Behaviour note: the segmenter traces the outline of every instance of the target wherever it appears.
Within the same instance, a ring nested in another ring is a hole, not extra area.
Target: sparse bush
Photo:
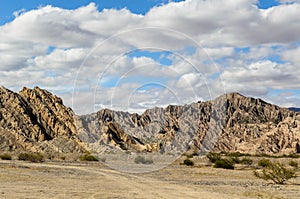
[[[245,154],[238,152],[231,152],[233,153],[228,153],[227,156],[234,157],[241,157],[245,155]]]
[[[88,153],[85,154],[79,157],[80,161],[98,161],[98,159],[92,155]]]
[[[5,160],[12,160],[12,159],[11,155],[7,154],[2,154],[1,156],[0,154],[0,159]]]
[[[18,155],[18,159],[20,160],[34,162],[42,162],[43,160],[43,155],[40,153],[22,153]]]
[[[256,176],[256,177],[267,181],[270,180],[277,184],[282,184],[286,181],[292,178],[296,178],[296,169],[289,169],[285,167],[282,163],[277,162],[273,162],[269,161],[269,163],[265,166],[261,172],[255,171],[254,172],[254,176]]]
[[[208,153],[206,156],[209,160],[211,163],[215,163],[216,161],[221,159],[221,155],[218,153]]]
[[[300,158],[300,155],[298,154],[297,154],[292,153],[288,155],[284,155],[281,157],[294,158]]]
[[[300,155],[298,154],[293,153],[286,155],[288,154],[279,155],[275,155],[260,153],[262,154],[257,154],[254,156],[258,157],[262,157],[277,158],[300,158]]]
[[[271,157],[275,158],[278,156],[272,156],[268,154],[264,153],[258,153],[260,154],[256,154],[255,156],[260,157],[270,157],[271,159]]]
[[[243,157],[241,161],[240,159],[240,164],[247,165],[251,165],[253,162],[253,160],[249,158],[245,157],[244,158]]]
[[[218,159],[220,160],[216,160],[214,166],[216,168],[232,169],[234,169],[234,163],[228,159]]]
[[[258,166],[262,167],[266,167],[270,165],[271,163],[272,162],[268,159],[262,158],[264,159],[259,160],[258,162]]]
[[[298,168],[298,162],[291,160],[289,163],[289,165],[293,167]]]
[[[191,154],[194,156],[199,156],[199,153],[195,151]]]
[[[190,166],[194,166],[194,162],[193,161],[189,159],[185,159],[183,162],[184,165]]]
[[[138,164],[153,164],[153,160],[152,159],[148,159],[142,156],[137,156],[134,160],[135,163]]]
[[[236,164],[240,164],[241,162],[241,160],[237,157],[231,157],[230,160],[231,161]]]

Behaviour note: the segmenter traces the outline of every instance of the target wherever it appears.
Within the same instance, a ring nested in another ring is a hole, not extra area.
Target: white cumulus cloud
[[[265,9],[260,9],[256,6],[257,0],[187,0],[180,2],[165,1],[166,3],[152,8],[144,15],[135,14],[125,8],[119,10],[111,9],[98,10],[95,3],[72,10],[55,7],[50,5],[27,11],[23,10],[16,11],[14,20],[0,27],[0,83],[12,89],[18,89],[24,86],[32,87],[37,85],[50,90],[63,97],[67,105],[73,105],[78,114],[94,111],[95,104],[104,107],[110,105],[112,95],[114,107],[140,110],[148,106],[158,106],[170,103],[189,103],[199,99],[207,99],[225,92],[235,91],[270,99],[283,105],[300,106],[298,97],[270,95],[270,90],[299,90],[300,84],[299,58],[300,6],[299,1],[281,0],[280,5]],[[156,58],[155,53],[168,52],[168,56]],[[136,56],[135,50],[147,53]],[[170,62],[164,66],[163,58]]]

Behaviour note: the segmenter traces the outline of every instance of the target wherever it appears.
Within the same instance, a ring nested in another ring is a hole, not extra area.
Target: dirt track
[[[94,163],[74,162],[72,163],[58,162],[33,163],[17,161],[0,161],[0,198],[87,198],[172,198],[275,198],[298,198],[300,194],[300,178],[292,180],[286,185],[278,185],[268,184],[253,177],[251,170],[235,170],[231,171],[222,169],[216,169],[209,167],[197,168],[175,165],[150,173],[134,174],[124,173],[113,170],[99,163]]]

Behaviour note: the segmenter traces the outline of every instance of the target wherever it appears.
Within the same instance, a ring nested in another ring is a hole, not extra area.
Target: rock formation
[[[300,153],[300,113],[273,105],[258,99],[243,96],[237,93],[226,94],[214,100],[203,102],[198,102],[182,106],[176,105],[170,105],[165,108],[154,108],[147,110],[142,114],[131,113],[104,109],[88,115],[76,116],[71,109],[65,106],[60,98],[43,89],[36,87],[32,89],[25,88],[17,94],[1,86],[0,91],[0,151],[18,151],[65,152],[83,152],[87,150],[102,153],[116,150],[125,151],[155,152],[171,154],[181,154],[187,150],[192,150],[198,153],[210,151],[219,151],[251,153],[283,154]]]
[[[55,152],[74,152],[83,150],[79,140],[76,135],[76,128],[74,122],[74,114],[72,110],[63,105],[61,98],[53,95],[47,91],[36,87],[33,89],[24,88],[19,93],[15,93],[1,86],[0,91],[0,150],[44,151]]]
[[[123,150],[144,151],[157,151],[163,153],[175,153],[179,154],[188,149],[196,151],[199,153],[212,150],[215,151],[239,152],[255,154],[259,153],[276,154],[286,154],[298,152],[297,147],[300,141],[300,114],[265,102],[263,100],[245,97],[237,93],[231,93],[220,97],[214,100],[206,102],[200,102],[182,106],[171,105],[165,108],[155,108],[147,110],[141,115],[105,109],[94,114],[82,116],[78,124],[78,131],[81,138],[85,143],[89,143],[89,147],[95,151],[102,152],[116,147]]]

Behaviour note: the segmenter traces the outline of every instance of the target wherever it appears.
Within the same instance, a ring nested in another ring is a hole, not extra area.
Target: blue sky
[[[270,7],[279,5],[280,3],[278,1],[274,0],[260,0],[258,4],[257,5],[259,8],[266,9]]]
[[[256,0],[240,0],[236,1],[216,0],[205,1],[197,0],[178,0],[174,1],[164,0],[79,0],[75,1],[65,0],[13,0],[0,2],[0,59],[2,63],[0,67],[0,84],[17,91],[24,86],[30,87],[39,86],[61,96],[67,105],[73,107],[77,113],[87,113],[93,111],[93,106],[108,107],[113,100],[113,107],[125,107],[130,103],[143,110],[147,100],[155,106],[161,106],[173,102],[169,100],[176,96],[180,105],[200,100],[208,100],[228,92],[239,92],[248,96],[260,97],[270,102],[283,106],[300,106],[300,72],[299,68],[300,38],[299,0],[262,0],[256,2],[257,7],[252,5]],[[133,92],[135,98],[128,99]],[[18,11],[23,14],[14,16]],[[267,11],[273,6],[272,12]],[[109,100],[107,95],[114,99]]]
[[[113,8],[117,9],[126,8],[130,10],[131,12],[139,14],[144,14],[149,11],[153,7],[159,5],[164,4],[168,2],[168,0],[109,0],[93,0],[95,1],[87,0],[75,0],[77,1],[69,0],[29,0],[31,1],[25,0],[9,0],[11,1],[0,2],[0,24],[6,23],[14,19],[13,12],[24,9],[27,10],[35,9],[40,6],[51,5],[67,9],[73,9],[89,4],[90,2],[94,2],[97,4],[99,11],[100,11],[106,8],[107,9]],[[264,9],[280,4],[274,0],[260,0],[257,6]],[[184,0],[173,0],[173,2],[179,2]]]
[[[11,1],[0,2],[0,24],[3,24],[14,19],[13,12],[24,9],[27,10],[35,9],[41,6],[52,5],[56,7],[59,7],[67,9],[73,9],[89,4],[90,2],[94,2],[97,4],[99,11],[106,9],[110,9],[112,8],[117,9],[126,8],[130,10],[131,12],[139,14],[144,14],[149,11],[152,7],[163,4],[168,2],[168,0],[110,0],[93,0],[95,1],[87,0],[33,0],[27,1],[29,0],[9,0]],[[173,2],[178,2],[183,0],[176,0]]]

